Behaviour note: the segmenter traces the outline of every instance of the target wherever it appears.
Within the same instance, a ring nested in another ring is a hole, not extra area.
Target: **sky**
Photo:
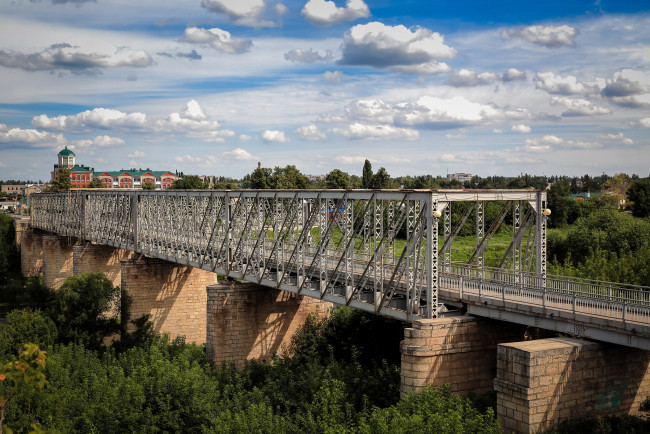
[[[66,146],[74,151],[78,162],[100,171],[144,168],[240,178],[257,168],[294,165],[305,174],[322,175],[336,168],[360,176],[365,158],[393,176],[465,172],[483,176],[615,174],[621,172],[650,176],[650,4],[646,1],[583,0],[530,2],[518,1],[310,0],[5,0],[0,2],[0,179],[49,180],[57,152]]]

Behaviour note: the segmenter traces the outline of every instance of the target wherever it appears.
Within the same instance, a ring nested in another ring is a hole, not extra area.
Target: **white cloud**
[[[354,26],[345,34],[342,46],[342,57],[339,62],[348,65],[365,65],[380,68],[392,68],[407,73],[432,73],[450,70],[449,66],[443,63],[438,63],[436,59],[455,57],[457,53],[455,49],[444,44],[443,36],[426,28],[418,27],[413,31],[402,25],[394,26],[387,26],[378,22],[372,22],[367,24]]]
[[[333,128],[327,131],[340,135],[350,139],[372,139],[395,140],[417,140],[419,137],[419,131],[411,129],[395,127],[390,125],[386,125],[354,123],[344,128]]]
[[[357,100],[352,102],[345,107],[345,112],[348,119],[368,121],[382,123],[393,123],[396,113],[395,109],[390,105],[379,99],[364,99],[362,100]]]
[[[244,134],[242,134],[239,136],[239,140],[244,142],[248,141],[252,139],[252,136]]]
[[[251,40],[232,37],[229,32],[218,28],[206,29],[195,27],[190,27],[185,29],[185,34],[180,39],[180,41],[195,44],[207,45],[217,50],[231,54],[240,54],[249,51],[253,44]]]
[[[133,158],[142,158],[146,155],[144,152],[137,150],[127,155],[128,157]]]
[[[368,7],[363,0],[347,0],[345,7],[337,7],[333,1],[321,0],[309,0],[302,9],[302,15],[313,24],[319,26],[329,26],[346,21],[352,21],[361,18],[365,18],[369,16],[370,12]]]
[[[281,16],[286,14],[290,11],[289,10],[285,5],[281,3],[278,3],[273,6],[273,8],[274,12],[279,16]]]
[[[462,69],[456,73],[451,74],[445,82],[445,84],[456,87],[472,87],[489,84],[494,82],[499,78],[495,73],[487,72],[479,74],[472,70]]]
[[[68,70],[76,74],[89,74],[93,75],[101,73],[101,68],[127,67],[146,67],[152,65],[153,60],[147,52],[140,50],[130,50],[126,48],[116,48],[111,52],[82,52],[79,47],[66,43],[52,45],[43,51],[36,53],[27,54],[11,50],[0,49],[0,65],[9,68],[16,68],[28,71],[39,71]]]
[[[199,103],[195,100],[190,100],[187,104],[185,109],[180,112],[180,117],[197,121],[201,121],[207,119]]]
[[[327,71],[323,73],[323,79],[326,81],[333,83],[340,83],[343,77],[343,73],[342,72],[337,70],[338,71]]]
[[[315,141],[327,140],[327,135],[315,125],[311,123],[311,125],[304,126],[296,129],[295,132],[302,138],[306,140]]]
[[[514,125],[511,127],[511,131],[521,133],[530,133],[531,131],[531,127],[527,125],[523,124],[516,124],[518,125]]]
[[[181,163],[189,163],[196,164],[202,162],[204,159],[200,157],[196,157],[188,155],[184,155],[186,156],[178,156],[174,157],[174,161]]]
[[[602,96],[609,98],[618,105],[635,108],[641,108],[650,105],[650,74],[643,71],[629,69],[625,69],[614,74],[613,79],[607,79],[605,88],[601,91]]]
[[[349,165],[355,165],[364,164],[366,159],[370,162],[372,163],[376,163],[378,161],[364,156],[338,156],[334,159],[342,164]]]
[[[527,78],[526,73],[525,71],[521,71],[515,68],[509,68],[502,76],[502,80],[505,82],[519,81],[524,80]]]
[[[272,142],[285,143],[290,141],[283,131],[277,130],[265,130],[262,134],[262,139],[266,142]]]
[[[267,7],[267,3],[263,0],[202,0],[201,6],[212,12],[219,13],[227,15],[230,20],[239,25],[255,27],[275,27],[280,25],[276,22],[260,19]],[[286,7],[282,6],[273,8],[277,15],[283,15],[286,11]]]
[[[97,136],[91,140],[77,140],[71,142],[71,147],[87,148],[95,146],[100,147],[116,147],[121,146],[125,144],[124,140],[116,137],[112,137],[105,135],[101,136]]]
[[[197,101],[191,99],[182,111],[169,114],[167,118],[149,118],[146,114],[137,112],[127,113],[112,109],[98,108],[82,112],[75,115],[62,115],[51,118],[46,114],[35,116],[32,120],[32,126],[49,130],[72,132],[86,132],[98,129],[109,130],[116,129],[144,133],[148,132],[153,134],[167,132],[173,132],[184,133],[191,137],[202,138],[205,142],[222,141],[224,137],[231,137],[235,135],[233,131],[221,128],[220,124],[216,121],[206,120],[204,112]]]
[[[68,142],[62,134],[56,134],[32,129],[10,128],[3,124],[0,124],[0,143],[18,144],[27,145],[31,147],[63,146]]]
[[[323,57],[316,51],[311,48],[307,50],[295,49],[290,51],[284,54],[285,60],[293,62],[308,63],[312,63],[320,61],[330,61],[332,57],[332,53],[328,49]]]
[[[496,118],[501,115],[500,111],[491,105],[484,105],[470,101],[462,96],[456,96],[449,99],[445,99],[429,96],[422,96],[415,104],[411,103],[397,105],[399,108],[398,121],[407,125],[428,124],[449,124],[471,122],[476,122],[492,118]]]
[[[581,82],[574,76],[570,75],[564,76],[556,75],[552,72],[536,73],[536,87],[549,93],[562,95],[585,94],[595,94],[600,92],[601,90],[600,86],[596,83]]]
[[[566,97],[557,97],[553,96],[551,99],[551,105],[564,105],[568,110],[561,115],[566,116],[572,116],[595,115],[604,115],[612,112],[607,108],[598,106],[585,99],[574,99]]]
[[[231,151],[224,152],[223,155],[224,158],[238,160],[251,160],[255,158],[250,154],[250,153],[245,150],[241,148],[236,148]]]
[[[496,134],[501,134],[504,132],[502,131],[504,130],[495,128],[494,130],[493,128],[493,133]]]
[[[568,25],[547,26],[541,25],[535,25],[522,28],[515,28],[502,31],[501,35],[503,39],[511,39],[515,37],[524,39],[532,43],[550,48],[558,48],[564,46],[574,46],[574,39],[580,33],[578,29]]]
[[[599,138],[619,144],[628,145],[633,145],[635,142],[631,139],[627,137],[622,133],[613,134],[609,133],[610,134],[602,134],[598,136]]]
[[[453,134],[449,133],[445,135],[446,138],[452,140],[456,140],[461,139],[466,137],[467,136],[463,133]]]
[[[526,150],[534,152],[545,152],[551,149],[551,145],[560,146],[565,148],[582,149],[594,149],[603,148],[602,144],[595,142],[588,142],[580,140],[566,140],[553,135],[546,135],[540,138],[526,139]]]
[[[646,128],[650,128],[650,117],[646,117],[648,118],[643,118],[639,120],[640,127],[641,126]]]

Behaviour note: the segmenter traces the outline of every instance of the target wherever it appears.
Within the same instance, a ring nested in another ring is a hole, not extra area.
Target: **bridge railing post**
[[[627,305],[627,304],[625,299],[623,299],[622,319],[622,320],[625,324],[626,321]]]
[[[542,299],[543,303],[543,307],[544,309],[546,308],[547,300],[547,292],[548,294],[547,288],[544,288],[543,290]]]
[[[459,280],[459,285],[460,299],[464,298],[463,297],[464,287],[464,279],[462,275],[460,275]]]
[[[576,299],[577,297],[575,293],[572,294],[573,300],[573,313],[575,316],[576,310]]]

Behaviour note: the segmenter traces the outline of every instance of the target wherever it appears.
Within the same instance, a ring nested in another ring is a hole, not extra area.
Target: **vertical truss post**
[[[353,236],[353,201],[346,198],[343,202],[344,206],[343,217],[343,232],[340,246],[344,248],[341,254],[345,255],[345,280],[346,298],[348,300],[354,287],[353,270],[353,260],[354,244],[353,242],[349,249],[348,247]]]
[[[536,205],[536,264],[535,262],[537,277],[541,279],[544,286],[545,286],[546,272],[546,223],[547,218],[544,213],[546,202],[546,193],[539,191],[541,192],[537,192]]]
[[[515,283],[520,283],[521,260],[520,243],[514,243],[512,252],[513,256],[513,268]],[[513,240],[518,233],[519,229],[521,225],[521,201],[513,201]]]
[[[139,198],[139,193],[134,191],[131,195],[131,219],[132,229],[131,227],[132,235],[132,245],[134,252],[138,252],[138,224],[139,214],[138,210]]]
[[[484,207],[484,201],[476,201],[476,241],[477,251],[485,235]],[[476,260],[476,264],[478,269],[479,277],[484,278],[484,254],[481,250],[477,256]]]
[[[377,200],[377,195],[375,195],[373,199],[374,200],[373,209],[374,220],[373,235],[373,251],[378,253],[378,255],[374,255],[373,274],[374,306],[377,307],[381,300],[381,295],[383,292],[383,284],[384,254],[385,248],[380,245],[383,241],[383,204],[386,203],[382,200]]]
[[[444,228],[443,237],[443,247],[447,240],[451,235],[452,220],[451,209],[452,202],[448,202],[446,207],[444,209],[444,217],[443,224]],[[448,244],[442,253],[443,258],[443,270],[449,274],[451,267],[451,243]]]
[[[428,199],[426,217],[426,245],[425,249],[426,257],[426,282],[427,286],[426,303],[426,314],[427,318],[432,318],[437,317],[438,273],[438,218],[433,215],[437,208],[437,197],[432,193]]]

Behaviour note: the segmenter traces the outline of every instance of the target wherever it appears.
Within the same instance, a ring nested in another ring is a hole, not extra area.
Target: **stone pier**
[[[26,277],[30,277],[42,275],[43,271],[43,238],[46,233],[30,227],[21,232],[20,242],[21,270],[22,274]]]
[[[79,275],[86,273],[95,273],[100,272],[105,274],[108,279],[112,281],[114,286],[121,286],[121,270],[122,268],[121,261],[126,260],[131,256],[132,252],[127,250],[117,248],[105,245],[93,244],[89,242],[84,243],[73,247],[73,275]]]
[[[47,287],[57,289],[62,285],[66,278],[73,274],[73,248],[77,241],[75,238],[50,234],[42,235],[43,278],[43,282]]]
[[[172,339],[179,335],[185,335],[187,343],[194,342],[200,345],[206,341],[206,287],[217,282],[216,274],[211,272],[189,266],[185,266],[162,260],[145,258],[134,259],[121,261],[121,287],[131,298],[130,316],[132,320],[146,314],[150,314],[156,333],[168,333]],[[126,326],[128,332],[133,331],[134,325],[130,323]]]
[[[641,407],[650,393],[650,352],[611,344],[602,344],[580,339],[564,338],[552,338],[533,341],[503,344],[498,346],[498,367],[494,387],[497,392],[497,413],[505,432],[533,433],[550,428],[561,421],[587,417],[638,415],[641,411]]]
[[[449,383],[453,392],[466,396],[472,393],[479,394],[491,391],[496,373],[496,364],[497,344],[505,342],[519,341],[525,338],[526,326],[466,315],[457,317],[416,320],[410,328],[405,329],[405,339],[401,344],[401,392],[406,393],[420,390],[428,385],[440,385]]]
[[[217,363],[230,362],[241,368],[246,360],[257,359],[270,360],[274,354],[282,355],[287,354],[292,338],[299,327],[303,325],[310,314],[328,315],[332,307],[330,303],[251,283],[240,283],[232,281],[226,281],[207,287],[207,331],[206,344],[208,357]]]

